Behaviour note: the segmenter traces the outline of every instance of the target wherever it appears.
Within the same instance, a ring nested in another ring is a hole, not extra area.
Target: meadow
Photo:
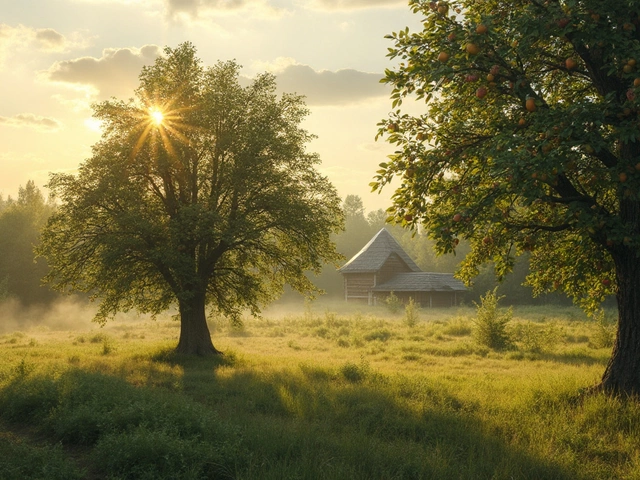
[[[189,358],[173,354],[180,324],[169,317],[154,320],[123,316],[101,328],[95,325],[73,331],[37,327],[2,334],[0,342],[0,479],[210,479],[640,479],[640,403],[584,392],[600,378],[610,354],[612,327],[606,321],[596,322],[572,307],[517,307],[508,328],[512,344],[499,352],[479,344],[474,337],[476,309],[468,307],[418,311],[416,318],[408,318],[403,310],[393,315],[383,308],[317,302],[298,309],[267,311],[262,319],[247,318],[239,328],[219,318],[210,319],[214,345],[225,353],[220,358]]]

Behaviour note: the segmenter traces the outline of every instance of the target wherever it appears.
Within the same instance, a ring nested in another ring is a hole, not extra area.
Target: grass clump
[[[369,364],[363,357],[358,364],[351,362],[345,363],[340,369],[341,375],[348,381],[353,383],[357,383],[361,382],[370,375],[371,369]]]
[[[486,293],[480,300],[480,304],[476,304],[477,308],[476,317],[474,321],[475,325],[474,338],[478,344],[496,350],[503,350],[511,347],[511,339],[507,330],[507,326],[511,320],[513,315],[512,307],[500,313],[498,303],[501,297],[497,297],[497,286],[495,289]]]
[[[389,340],[393,335],[391,331],[385,328],[380,329],[376,329],[367,333],[363,336],[364,340],[369,342],[376,341],[385,342]]]
[[[554,322],[550,322],[539,324],[529,321],[516,325],[511,331],[511,336],[521,349],[526,352],[536,353],[549,352],[555,350],[557,346],[561,341],[563,337],[562,329]]]
[[[596,322],[595,331],[590,340],[589,345],[593,348],[612,348],[615,340],[616,328],[615,321],[608,319],[604,312],[599,312],[596,316]]]
[[[0,426],[0,470],[0,478],[4,480],[21,480],[28,479],[51,480],[72,480],[85,478],[84,472],[80,471],[72,462],[67,459],[60,445],[52,446],[45,445],[41,446],[32,445],[12,435],[2,432],[2,426]]]
[[[442,333],[452,336],[458,337],[462,337],[471,335],[473,331],[471,322],[460,318],[456,318],[449,321],[446,325],[442,327]]]
[[[98,441],[92,454],[93,462],[99,470],[109,472],[115,477],[156,480],[170,480],[178,478],[191,479],[212,479],[233,478],[231,467],[221,467],[219,453],[205,442],[195,438],[184,438],[174,432],[158,431],[141,426],[131,431],[106,435]]]
[[[0,417],[7,421],[19,421],[39,426],[68,445],[93,446],[92,458],[97,466],[110,477],[143,478],[226,478],[232,463],[230,452],[241,442],[239,436],[221,421],[214,412],[183,397],[166,392],[133,387],[122,380],[100,374],[72,370],[60,376],[40,375],[17,376],[0,392]]]

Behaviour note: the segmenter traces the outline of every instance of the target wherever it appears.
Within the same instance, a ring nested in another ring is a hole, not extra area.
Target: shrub
[[[331,332],[327,327],[321,326],[323,327],[319,327],[314,331],[314,335],[326,339],[331,337]]]
[[[103,347],[102,352],[103,355],[107,355],[112,353],[116,350],[114,341],[109,337],[108,336],[104,338],[102,343]]]
[[[90,338],[90,342],[93,343],[101,343],[103,342],[109,338],[105,333],[97,333]],[[81,341],[84,342],[84,340]]]
[[[405,307],[405,314],[403,320],[405,324],[409,327],[414,327],[418,323],[419,319],[419,311],[418,313],[419,304],[416,304],[413,298],[410,298],[409,302]]]
[[[358,383],[364,380],[370,373],[370,366],[368,362],[361,356],[361,360],[359,364],[357,364],[350,362],[345,363],[340,369],[340,372],[344,378],[348,381],[352,383]]]
[[[0,436],[0,474],[0,478],[7,480],[29,479],[54,480],[69,480],[87,478],[84,474],[78,470],[74,464],[65,457],[65,453],[59,445],[54,447],[44,446],[33,446],[7,436]]]
[[[511,321],[513,313],[512,307],[501,313],[498,308],[498,302],[502,297],[497,297],[497,286],[493,291],[488,291],[480,300],[480,305],[476,304],[477,308],[477,315],[474,321],[475,325],[474,337],[478,344],[496,350],[500,350],[505,349],[511,346],[511,340],[507,330],[507,325]]]
[[[386,306],[389,311],[393,314],[397,313],[401,308],[403,304],[401,300],[396,296],[394,292],[391,292],[384,300]]]
[[[616,323],[606,318],[605,314],[601,310],[596,316],[596,333],[593,335],[589,344],[593,348],[611,348],[614,343],[616,331]]]
[[[556,347],[562,337],[562,330],[554,323],[547,323],[540,325],[529,321],[523,324],[517,325],[512,331],[513,340],[519,342],[521,347],[525,351],[539,353],[537,352],[551,351]]]
[[[377,329],[373,331],[365,334],[363,338],[367,341],[373,341],[378,340],[382,342],[386,342],[393,334],[387,329]]]

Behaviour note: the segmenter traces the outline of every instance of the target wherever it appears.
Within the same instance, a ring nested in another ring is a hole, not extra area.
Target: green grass
[[[406,325],[401,314],[391,315],[384,309],[324,306],[298,313],[273,313],[261,319],[246,319],[242,328],[233,327],[218,319],[212,320],[214,344],[226,354],[220,358],[189,358],[173,354],[179,324],[170,320],[122,322],[84,332],[55,332],[44,329],[0,335],[0,458],[10,459],[0,465],[0,478],[236,479],[565,479],[640,478],[640,404],[629,401],[580,394],[600,377],[610,352],[593,342],[600,326],[573,309],[516,309],[510,331],[513,348],[497,352],[473,342],[473,309],[421,310],[417,325]]]

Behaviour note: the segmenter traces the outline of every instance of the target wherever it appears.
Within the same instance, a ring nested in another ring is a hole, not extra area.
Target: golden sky
[[[74,171],[90,153],[90,147],[101,135],[91,117],[90,103],[114,96],[122,100],[131,97],[142,65],[151,64],[166,45],[173,47],[187,40],[194,43],[203,62],[209,66],[219,60],[236,59],[243,67],[242,75],[249,77],[267,70],[277,75],[280,90],[304,94],[312,113],[304,126],[318,137],[309,147],[321,155],[321,171],[330,178],[343,198],[350,193],[362,196],[367,211],[388,206],[391,189],[381,195],[369,193],[369,184],[378,166],[393,149],[381,141],[375,143],[376,123],[390,112],[389,89],[378,81],[392,64],[385,55],[391,44],[384,35],[405,27],[418,28],[420,17],[411,13],[405,0],[0,0],[0,193],[13,196],[30,178],[43,187],[51,171]]]

